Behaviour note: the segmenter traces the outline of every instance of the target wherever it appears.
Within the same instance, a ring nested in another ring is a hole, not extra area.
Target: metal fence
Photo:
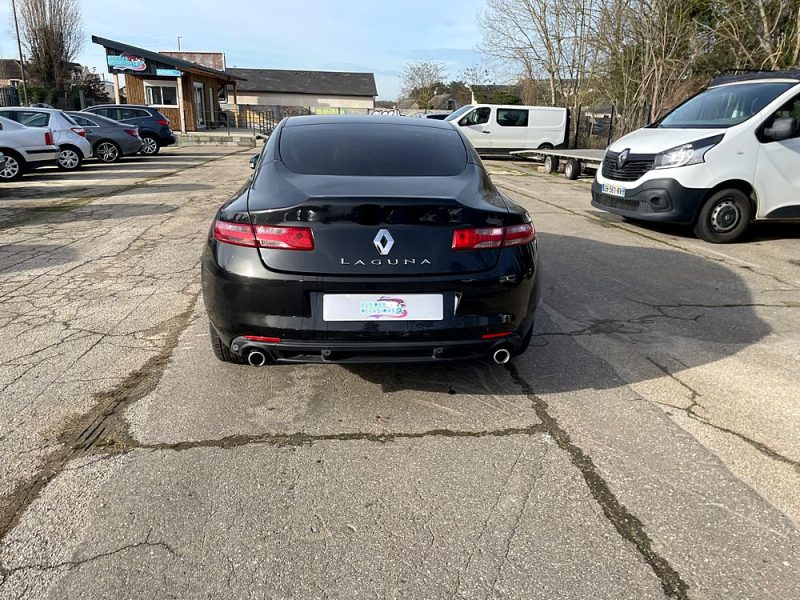
[[[650,111],[648,106],[637,110],[627,110],[623,112],[618,112],[615,106],[609,107],[579,107],[576,113],[572,115],[569,136],[569,148],[580,148],[604,149],[614,140],[632,131],[648,124]]]

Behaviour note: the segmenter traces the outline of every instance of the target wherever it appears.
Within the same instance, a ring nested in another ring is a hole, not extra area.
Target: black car
[[[279,124],[252,165],[256,170],[248,183],[217,212],[202,259],[203,294],[210,321],[211,346],[219,360],[260,365],[270,362],[366,362],[440,360],[489,357],[502,364],[529,345],[540,293],[536,232],[527,212],[497,191],[468,140],[447,122],[400,117],[290,117]]]
[[[177,142],[171,128],[169,119],[155,108],[141,105],[115,104],[101,104],[86,108],[83,112],[88,112],[100,115],[119,122],[128,123],[137,126],[142,142],[141,154],[154,155],[158,153],[161,147],[172,145]]]

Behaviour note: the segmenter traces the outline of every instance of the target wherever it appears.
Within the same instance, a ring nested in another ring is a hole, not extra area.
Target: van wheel
[[[581,171],[581,164],[577,159],[571,158],[566,162],[564,173],[567,179],[572,180],[577,180],[580,175]]]
[[[749,198],[745,193],[737,189],[724,189],[712,195],[702,207],[694,231],[699,238],[712,243],[730,243],[740,238],[748,228],[752,217],[752,206]]]
[[[544,168],[546,173],[553,173],[557,172],[559,166],[559,162],[557,157],[551,155],[547,155],[544,160]]]
[[[5,164],[0,171],[0,181],[15,181],[20,179],[23,175],[25,171],[25,164],[23,159],[15,152],[8,150],[3,150],[6,160]]]

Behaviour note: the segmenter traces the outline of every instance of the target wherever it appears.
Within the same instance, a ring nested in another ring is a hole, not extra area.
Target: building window
[[[162,81],[156,81],[152,82],[144,81],[145,91],[145,100],[146,104],[154,106],[163,106],[178,107],[177,83]]]

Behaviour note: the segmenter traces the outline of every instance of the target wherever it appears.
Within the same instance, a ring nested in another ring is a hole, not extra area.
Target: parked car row
[[[156,109],[144,106],[128,105],[96,105],[81,111],[66,111],[43,107],[0,107],[0,152],[5,157],[0,167],[0,181],[15,181],[27,172],[44,165],[57,165],[61,170],[78,170],[86,159],[93,157],[102,162],[114,162],[132,154],[156,155],[162,147],[176,143],[169,120]]]

